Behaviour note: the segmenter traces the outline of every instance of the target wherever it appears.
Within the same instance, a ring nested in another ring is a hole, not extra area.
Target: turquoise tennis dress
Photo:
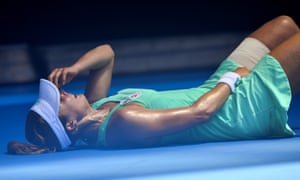
[[[276,59],[269,55],[265,55],[262,59],[254,68],[250,74],[239,81],[235,91],[228,98],[224,105],[214,115],[208,122],[170,135],[165,136],[160,139],[160,145],[186,144],[216,141],[223,141],[249,139],[285,137],[290,137],[296,135],[287,123],[288,117],[287,113],[291,100],[291,91],[287,77],[281,66]],[[158,91],[147,89],[125,89],[120,91],[115,95],[100,100],[91,105],[95,109],[107,102],[120,102],[109,114],[99,128],[98,140],[98,144],[101,148],[107,146],[106,141],[106,128],[111,116],[115,111],[124,106],[129,102],[133,102],[141,104],[145,107],[151,109],[164,109],[188,106],[192,105],[198,98],[213,88],[214,88],[221,76],[226,72],[235,70],[238,66],[235,62],[228,59],[221,64],[217,70],[203,85],[194,88],[178,90]]]

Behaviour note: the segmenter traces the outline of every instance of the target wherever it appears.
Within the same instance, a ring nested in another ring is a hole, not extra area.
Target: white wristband
[[[233,91],[234,93],[235,87],[235,85],[240,79],[241,78],[239,74],[234,72],[228,72],[226,73],[219,79],[218,84],[220,83],[224,83],[228,85],[230,88],[232,93]]]

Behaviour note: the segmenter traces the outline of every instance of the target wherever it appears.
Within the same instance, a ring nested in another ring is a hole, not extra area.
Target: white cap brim
[[[60,94],[58,89],[52,82],[45,79],[40,79],[39,93],[39,97],[35,104],[31,107],[31,110],[39,114],[49,125],[57,137],[61,145],[61,149],[66,149],[70,144],[71,146],[71,141],[66,132],[59,118]]]

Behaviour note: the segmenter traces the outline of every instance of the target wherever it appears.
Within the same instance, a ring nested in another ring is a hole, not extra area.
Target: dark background
[[[76,42],[126,38],[164,36],[187,34],[193,34],[210,33],[232,31],[251,31],[264,22],[278,15],[284,14],[292,16],[298,24],[300,20],[299,6],[296,6],[296,2],[282,0],[282,1],[245,0],[235,1],[218,1],[214,0],[206,1],[141,1],[118,1],[114,0],[100,1],[24,1],[9,0],[1,1],[0,18],[1,25],[0,36],[0,44],[24,43],[35,44],[54,44]]]

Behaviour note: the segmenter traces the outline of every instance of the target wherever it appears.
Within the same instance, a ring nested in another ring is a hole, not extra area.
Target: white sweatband
[[[227,84],[230,88],[231,92],[234,92],[235,88],[235,85],[240,79],[241,78],[239,74],[234,72],[228,72],[226,73],[219,79],[218,84],[220,83],[224,83]]]

